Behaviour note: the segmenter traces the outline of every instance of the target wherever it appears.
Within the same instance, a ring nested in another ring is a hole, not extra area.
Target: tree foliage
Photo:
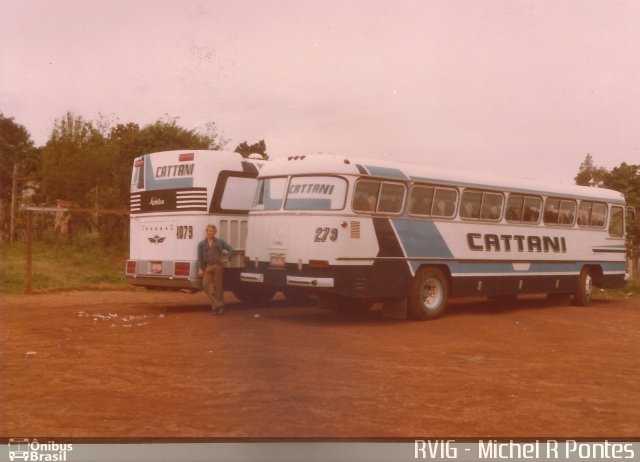
[[[246,158],[253,154],[258,154],[262,155],[264,159],[268,159],[268,155],[266,153],[266,144],[264,140],[260,140],[259,142],[250,145],[245,141],[241,143],[236,147],[234,151],[241,154],[242,156]]]
[[[601,187],[615,190],[624,194],[627,206],[635,210],[635,218],[632,214],[628,217],[626,233],[627,237],[627,245],[628,253],[635,266],[635,273],[637,273],[637,261],[640,256],[640,165],[630,165],[624,162],[610,171],[602,167],[595,166],[592,156],[588,154],[580,166],[578,174],[575,178],[576,183],[582,185]]]
[[[68,112],[64,117],[57,120],[49,140],[42,150],[42,186],[40,198],[52,206],[56,200],[64,200],[73,202],[80,206],[96,206],[96,196],[105,182],[104,171],[108,163],[108,152],[105,139],[92,123]]]
[[[186,129],[178,125],[176,119],[164,118],[142,127],[135,123],[123,123],[111,124],[103,118],[95,122],[89,121],[69,112],[63,117],[57,120],[50,138],[42,150],[41,192],[38,198],[41,203],[54,206],[57,200],[72,201],[76,206],[116,209],[128,208],[131,170],[134,158],[151,152],[182,149],[222,149],[225,142],[219,135],[214,123],[205,124],[204,133]],[[123,229],[114,217],[100,218],[100,224],[91,223],[91,228],[108,226]]]
[[[33,177],[38,169],[37,151],[34,146],[30,136],[25,127],[15,122],[14,118],[7,118],[0,112],[0,222],[0,235],[7,235],[10,220],[12,193],[14,174],[16,182],[16,206],[20,206],[18,194],[24,190],[29,181],[35,180]]]
[[[597,167],[594,165],[593,158],[589,153],[579,167],[579,171],[575,178],[576,185],[589,186],[602,187],[608,174],[607,170],[602,167]]]
[[[179,126],[175,119],[160,119],[142,128],[136,123],[117,124],[109,127],[104,119],[95,124],[71,113],[67,113],[64,117],[56,121],[53,132],[42,153],[42,191],[41,200],[46,203],[52,205],[59,199],[71,201],[80,206],[89,206],[103,208],[125,208],[128,202],[129,186],[132,163],[136,157],[152,152],[179,149],[221,149],[223,142],[215,129],[215,124],[207,124],[208,133],[203,134]]]

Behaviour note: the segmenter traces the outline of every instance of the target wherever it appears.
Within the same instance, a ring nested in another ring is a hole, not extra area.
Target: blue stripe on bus
[[[447,262],[452,274],[478,273],[490,275],[495,273],[519,275],[525,276],[532,273],[571,273],[578,274],[584,265],[598,265],[602,268],[604,273],[625,271],[626,267],[626,262],[564,262],[560,261],[556,263],[531,263],[529,267],[525,270],[515,270],[512,262],[480,262],[476,263],[472,262]]]
[[[392,178],[396,178],[405,180],[409,178],[400,170],[393,168],[380,167],[374,166],[367,166],[366,167],[372,176],[378,176]]]
[[[285,206],[285,210],[331,210],[331,199],[319,198],[288,198]]]
[[[406,257],[421,257],[425,256],[429,258],[453,258],[453,254],[446,243],[440,232],[432,221],[424,220],[411,220],[398,219],[391,220],[401,243]],[[408,261],[413,275],[423,262],[417,261]]]
[[[145,190],[149,191],[153,190],[189,188],[193,187],[193,176],[185,177],[180,177],[158,180],[154,178],[153,168],[150,155],[146,155],[144,160]]]

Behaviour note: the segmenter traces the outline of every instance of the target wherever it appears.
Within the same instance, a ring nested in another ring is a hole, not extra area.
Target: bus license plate
[[[278,254],[276,255],[271,255],[270,258],[270,266],[284,268],[285,266],[285,256],[283,255]]]
[[[162,262],[151,262],[151,273],[158,273],[156,274],[162,273]]]

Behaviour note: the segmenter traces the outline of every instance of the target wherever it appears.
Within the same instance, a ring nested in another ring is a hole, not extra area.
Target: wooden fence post
[[[33,214],[32,210],[27,210],[27,225],[26,248],[26,263],[25,286],[25,293],[27,294],[31,293],[32,289],[32,256]]]

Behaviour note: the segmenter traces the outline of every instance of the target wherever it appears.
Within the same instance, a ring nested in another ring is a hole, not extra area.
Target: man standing
[[[198,275],[203,278],[202,285],[203,289],[209,298],[211,302],[213,312],[221,315],[224,310],[223,285],[222,273],[223,271],[223,263],[233,256],[233,249],[228,243],[221,239],[216,238],[217,230],[216,225],[208,224],[206,230],[207,238],[198,243]],[[228,254],[226,257],[223,253],[223,250],[227,250]]]

